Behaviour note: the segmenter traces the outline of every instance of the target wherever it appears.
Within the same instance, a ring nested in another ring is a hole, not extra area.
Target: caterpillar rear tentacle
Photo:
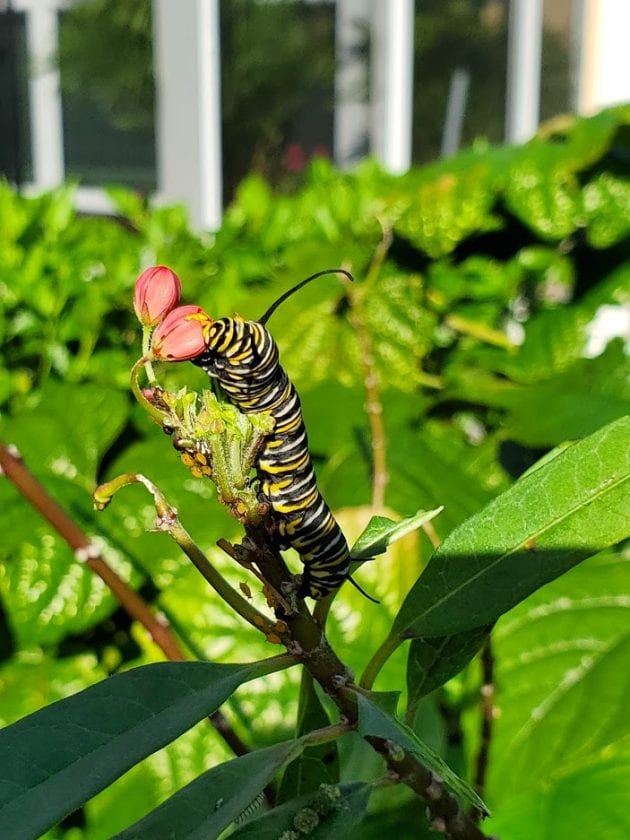
[[[320,599],[339,588],[349,575],[350,553],[345,537],[318,489],[308,449],[308,440],[297,392],[280,363],[277,345],[263,323],[227,317],[212,321],[206,336],[207,349],[192,361],[218,381],[228,400],[244,413],[267,412],[275,419],[275,427],[263,445],[256,466],[263,496],[269,501],[277,524],[278,547],[285,548],[292,547],[298,552],[304,565],[300,595]]]

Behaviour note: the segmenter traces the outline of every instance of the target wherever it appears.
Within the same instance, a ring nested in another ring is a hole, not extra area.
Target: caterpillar
[[[287,297],[315,278],[335,271],[353,278],[341,268],[317,272],[282,294],[256,322],[236,316],[212,320],[206,332],[206,350],[191,361],[216,379],[229,400],[243,413],[266,412],[274,418],[275,426],[259,454],[256,467],[263,495],[269,503],[277,523],[279,548],[295,548],[305,566],[299,594],[318,600],[339,588],[350,575],[350,550],[340,527],[318,489],[308,447],[308,439],[298,394],[280,362],[277,344],[266,326],[269,317]]]

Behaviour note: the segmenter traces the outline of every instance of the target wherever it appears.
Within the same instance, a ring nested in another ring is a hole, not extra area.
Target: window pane
[[[25,27],[25,14],[7,11],[0,15],[0,174],[13,183],[20,185],[32,178],[30,148],[30,125],[28,105],[28,84]]]
[[[144,190],[155,189],[156,180],[150,0],[98,0],[98,2],[80,4],[71,11],[60,14],[60,68],[62,87],[65,162],[67,176],[78,178],[83,184],[101,186],[115,181]]]

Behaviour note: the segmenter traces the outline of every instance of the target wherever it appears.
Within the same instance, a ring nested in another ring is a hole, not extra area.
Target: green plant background
[[[596,343],[594,332],[603,312],[616,317],[630,296],[630,109],[617,108],[585,120],[558,120],[523,148],[474,147],[457,157],[393,178],[368,161],[353,175],[340,174],[320,159],[311,166],[299,192],[276,196],[259,176],[243,181],[217,235],[193,235],[180,208],[150,209],[132,192],[111,188],[121,220],[76,217],[71,187],[31,200],[0,184],[1,438],[19,447],[27,465],[100,546],[107,561],[167,615],[192,652],[219,662],[252,660],[276,651],[233,617],[163,534],[151,533],[154,511],[140,488],[128,488],[104,514],[94,515],[89,494],[96,483],[126,471],[145,472],[178,508],[184,525],[236,585],[245,577],[214,549],[215,539],[238,537],[238,527],[217,503],[210,484],[193,478],[179,463],[166,438],[130,399],[129,368],[139,355],[140,331],[130,306],[134,278],[149,263],[168,263],[182,278],[186,301],[202,304],[212,316],[238,312],[254,319],[290,284],[321,268],[342,264],[357,276],[352,295],[334,277],[319,281],[285,303],[269,322],[286,367],[299,389],[321,489],[350,537],[356,536],[370,516],[371,441],[357,319],[372,348],[386,432],[387,507],[399,517],[445,505],[434,525],[441,538],[508,486],[548,450],[629,413],[628,364],[622,337]],[[506,840],[581,835],[616,840],[630,835],[626,802],[630,763],[628,716],[621,713],[628,691],[629,589],[627,553],[621,545],[589,560],[534,594],[499,620],[495,633],[497,719],[491,746],[486,798],[494,814],[486,826]],[[161,658],[149,638],[120,611],[108,592],[5,481],[0,483],[0,721],[3,725],[122,669]],[[200,725],[139,765],[50,833],[50,837],[107,838],[229,754],[207,726]],[[395,613],[433,550],[425,535],[415,535],[359,571],[360,583],[382,601],[377,607],[344,586],[331,619],[331,639],[343,660],[359,673],[388,631]],[[478,747],[480,671],[477,662],[420,703],[414,728],[458,770],[470,778]],[[292,736],[297,706],[296,675],[282,672],[242,686],[227,711],[241,737],[260,748]],[[361,837],[381,837],[384,829],[417,838],[418,805],[404,792],[385,788],[373,796]],[[380,774],[379,760],[359,738],[342,742],[342,780]],[[397,652],[379,678],[378,689],[399,689],[404,683],[405,651]],[[193,366],[173,366],[162,371],[166,384],[204,384]],[[394,233],[381,270],[371,270],[385,231]]]

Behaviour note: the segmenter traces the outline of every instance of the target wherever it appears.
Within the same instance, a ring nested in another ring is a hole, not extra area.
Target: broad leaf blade
[[[312,813],[305,814],[306,810],[316,813],[319,818],[318,824],[306,834],[314,840],[328,840],[332,838],[357,837],[356,828],[363,819],[371,790],[371,784],[363,782],[352,782],[339,785],[337,789],[341,795],[326,813],[318,804],[322,798],[321,794],[307,795],[290,801],[243,825],[229,836],[235,840],[277,840],[284,832],[295,831],[295,819],[299,821],[301,816],[312,821]]]
[[[500,620],[493,633],[493,652],[495,660],[495,704],[501,712],[494,725],[487,783],[488,794],[498,807],[527,790],[551,784],[555,778],[586,765],[601,751],[612,751],[621,739],[630,737],[630,717],[627,713],[627,699],[630,690],[630,546],[624,551],[607,551],[587,561],[533,595]],[[470,722],[476,731],[479,723]]]
[[[410,707],[416,706],[420,699],[445,683],[463,669],[478,651],[490,629],[489,625],[449,636],[413,639],[410,646],[407,664],[407,687]]]
[[[176,837],[180,840],[208,840],[219,836],[221,832],[243,813],[276,773],[302,749],[301,741],[289,741],[245,755],[211,769],[172,796],[159,807],[144,818],[116,836],[120,840],[152,840],[159,836]]]
[[[630,416],[619,420],[568,448],[542,467],[525,477],[454,531],[442,544],[407,597],[394,623],[394,632],[403,637],[448,635],[490,623],[539,587],[588,557],[626,537],[628,530],[627,510],[630,499]]]
[[[435,517],[443,510],[443,506],[430,511],[420,510],[414,515],[397,522],[382,516],[373,516],[363,533],[359,536],[352,548],[351,553],[352,560],[365,560],[385,552],[391,543],[418,529]]]
[[[241,683],[277,669],[269,664],[273,660],[249,665],[219,665],[208,663],[162,663],[138,668],[115,676],[66,699],[53,704],[2,730],[0,740],[0,836],[10,836],[16,840],[38,836],[107,785],[140,760],[166,744],[220,706]]]
[[[421,741],[409,727],[364,695],[357,694],[359,709],[359,720],[358,731],[365,737],[377,737],[391,741],[413,755],[425,766],[439,776],[446,786],[464,802],[469,804],[484,814],[490,813],[483,801],[467,783],[453,772],[443,760],[426,744]]]

